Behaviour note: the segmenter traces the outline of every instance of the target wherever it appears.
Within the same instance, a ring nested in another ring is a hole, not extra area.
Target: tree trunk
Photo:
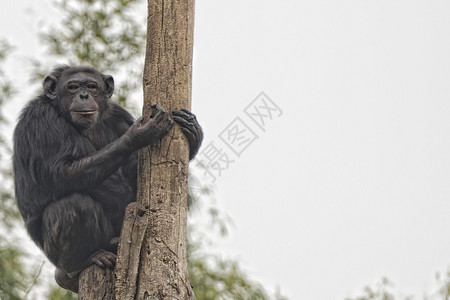
[[[137,292],[137,284],[141,251],[148,224],[148,211],[141,205],[143,204],[135,202],[128,205],[125,213],[124,222],[122,227],[120,241],[118,249],[118,256],[115,271],[115,281],[116,299],[121,300],[134,300]]]
[[[186,251],[187,193],[187,186],[189,155],[187,141],[178,126],[174,125],[170,132],[155,146],[141,150],[139,156],[137,201],[142,204],[148,215],[148,223],[140,250],[140,264],[137,270],[136,293],[128,298],[118,289],[119,276],[116,270],[116,299],[191,299],[195,299],[188,275]],[[144,99],[143,116],[149,116],[152,104],[158,104],[169,112],[175,109],[186,108],[190,109],[191,91],[193,39],[194,0],[176,0],[172,1],[156,0],[148,0],[148,33],[144,75]],[[119,257],[123,254],[119,248]],[[121,283],[129,281],[121,279]],[[125,242],[121,239],[121,244]]]
[[[95,264],[91,265],[80,273],[79,284],[78,299],[83,300],[115,300],[114,291],[114,270],[107,268],[103,269]]]

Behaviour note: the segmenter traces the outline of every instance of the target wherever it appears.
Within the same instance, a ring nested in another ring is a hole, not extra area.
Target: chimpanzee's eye
[[[68,91],[71,93],[76,93],[78,91],[79,87],[80,87],[78,83],[69,83],[68,86]]]
[[[87,88],[89,91],[93,93],[97,92],[98,85],[96,84],[98,83],[92,82],[91,82],[87,84]]]

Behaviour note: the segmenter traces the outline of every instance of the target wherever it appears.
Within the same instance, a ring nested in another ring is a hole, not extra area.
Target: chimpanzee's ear
[[[112,76],[108,75],[104,75],[103,78],[104,78],[105,86],[105,95],[108,99],[109,98],[113,95],[114,89],[114,80]]]
[[[47,97],[52,100],[56,99],[57,96],[56,91],[57,81],[58,81],[56,77],[52,75],[50,75],[46,77],[43,84],[44,92]]]

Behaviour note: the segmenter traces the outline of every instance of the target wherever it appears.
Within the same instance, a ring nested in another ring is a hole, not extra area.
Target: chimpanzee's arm
[[[61,162],[58,179],[60,185],[64,186],[66,191],[68,187],[74,190],[82,190],[94,186],[103,181],[121,166],[129,157],[135,151],[145,146],[153,144],[169,131],[172,126],[173,122],[169,117],[169,114],[160,107],[156,107],[157,113],[145,124],[141,124],[143,118],[138,119],[123,136],[91,155],[74,161]]]
[[[105,179],[122,165],[126,162],[126,170],[124,170],[127,175],[136,177],[135,171],[137,163],[135,156],[129,157],[134,151],[146,145],[133,146],[132,140],[136,140],[136,137],[133,138],[134,130],[131,130],[130,135],[125,134],[120,138],[107,146],[100,151],[88,157],[73,162],[66,168],[68,180],[76,184],[76,187],[83,189],[90,186],[94,186]],[[195,116],[188,110],[182,109],[179,111],[175,110],[172,112],[174,120],[179,124],[189,143],[190,159],[194,158],[200,148],[203,138],[203,132]],[[135,127],[142,122],[140,118],[131,128]],[[164,129],[168,131],[171,126],[171,122],[169,127]],[[134,183],[133,178],[130,178],[130,182]],[[160,131],[165,132],[161,127]],[[80,185],[79,183],[85,183]]]
[[[71,187],[77,190],[81,190],[98,185],[108,177],[122,165],[125,161],[136,149],[132,144],[130,137],[126,134],[121,137],[97,152],[87,157],[82,158],[78,160],[63,163],[64,165],[62,169],[60,180],[64,181],[62,185]]]
[[[125,178],[127,178],[130,184],[133,191],[137,191],[137,172],[138,156],[136,152],[132,154],[131,154],[122,167],[123,175],[124,173]]]

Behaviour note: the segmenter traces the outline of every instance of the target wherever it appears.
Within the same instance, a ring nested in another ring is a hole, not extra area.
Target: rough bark
[[[127,208],[125,215],[121,233],[120,242],[118,248],[118,258],[116,263],[115,276],[115,283],[116,299],[125,300],[131,300],[135,299],[137,288],[137,283],[141,249],[148,224],[148,211],[139,203],[131,203]]]
[[[137,198],[147,210],[149,215],[148,225],[140,252],[140,265],[138,269],[137,288],[133,299],[195,299],[188,275],[186,251],[187,187],[189,154],[187,141],[176,124],[168,134],[155,146],[139,151],[138,189]],[[143,115],[150,115],[152,104],[158,104],[169,112],[175,109],[186,108],[190,109],[193,35],[194,0],[176,0],[172,1],[156,0],[148,0],[148,29],[147,48],[144,73],[144,98]],[[127,299],[117,295],[116,299]]]
[[[96,265],[91,265],[80,273],[79,284],[78,299],[83,300],[115,300],[114,291],[114,270],[107,268],[103,269]]]

